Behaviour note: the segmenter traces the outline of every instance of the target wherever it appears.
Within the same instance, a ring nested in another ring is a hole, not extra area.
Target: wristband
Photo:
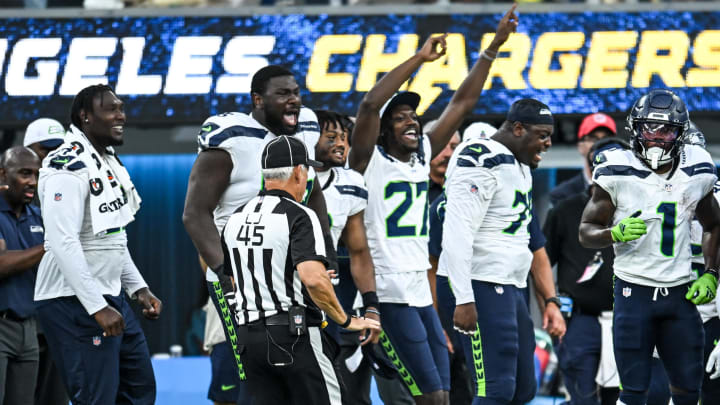
[[[560,299],[556,296],[555,296],[545,299],[545,303],[546,307],[549,303],[551,303],[555,304],[558,308],[558,309],[562,308],[562,303]]]
[[[215,267],[211,267],[211,269],[215,274],[220,275],[221,273],[224,269],[224,262],[221,263]]]
[[[370,308],[366,309],[365,308],[365,313],[371,313],[377,315],[378,317],[381,316],[380,312],[378,310]]]
[[[344,329],[346,328],[350,325],[352,318],[351,316],[346,314],[347,318],[345,322],[339,325],[341,329],[342,328]]]
[[[705,269],[705,274],[710,274],[714,276],[717,280],[719,277],[719,273],[717,269],[707,268],[709,269]]]
[[[491,56],[484,51],[480,54],[480,57],[492,62],[493,61],[496,59],[496,56]]]
[[[371,291],[362,294],[363,305],[366,309],[368,307],[373,307],[378,308],[379,304],[379,300],[375,291]]]
[[[497,51],[493,51],[488,48],[482,51],[485,52],[489,57],[491,52],[492,54],[493,59],[495,57],[496,57],[498,52]]]

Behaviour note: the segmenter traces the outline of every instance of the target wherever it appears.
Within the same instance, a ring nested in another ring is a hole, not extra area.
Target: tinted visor
[[[681,127],[673,125],[660,123],[653,123],[647,122],[638,124],[638,131],[641,135],[643,139],[650,141],[663,142],[673,142],[677,139]]]

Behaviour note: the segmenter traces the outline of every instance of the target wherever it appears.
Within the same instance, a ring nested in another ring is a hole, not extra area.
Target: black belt
[[[252,322],[248,322],[245,326],[257,326],[261,325],[270,326],[289,326],[289,317],[287,312],[281,312],[274,315],[267,317],[261,318]],[[308,320],[307,322],[307,326],[320,326],[322,322],[315,322]]]
[[[9,310],[3,310],[5,311],[0,311],[0,319],[4,319],[19,322],[26,320],[18,316],[13,312]]]

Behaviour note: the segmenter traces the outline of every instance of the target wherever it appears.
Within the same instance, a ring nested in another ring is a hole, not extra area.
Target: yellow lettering
[[[528,78],[532,87],[540,89],[565,89],[576,88],[582,63],[582,56],[578,54],[562,54],[558,56],[560,70],[550,70],[550,65],[555,52],[576,51],[584,45],[585,35],[581,32],[549,32],[543,34],[539,37],[535,46],[533,60],[529,71]]]
[[[447,83],[449,90],[456,90],[468,74],[468,69],[465,48],[465,42],[462,34],[454,33],[448,35],[446,39],[447,47],[447,51],[446,55],[433,62],[423,64],[412,81],[409,90],[417,93],[421,95],[421,101],[416,111],[420,116],[427,110],[442,92],[442,88],[434,85],[440,83]]]
[[[583,88],[625,88],[629,74],[626,68],[629,58],[627,50],[633,48],[637,41],[637,31],[599,31],[593,33],[590,48],[588,52],[581,84]]]
[[[306,84],[308,89],[312,92],[345,92],[350,91],[352,87],[353,77],[352,73],[329,73],[328,70],[330,58],[332,54],[353,54],[359,51],[363,39],[362,35],[323,35],[317,40],[310,60],[306,77]]]
[[[375,34],[367,36],[365,47],[357,79],[356,86],[356,91],[369,91],[376,82],[378,74],[388,72],[415,54],[418,46],[418,36],[415,34],[403,34],[398,41],[397,49],[396,53],[386,54],[384,52],[386,36],[381,34]],[[407,88],[407,82],[399,89],[403,90]]]
[[[687,57],[689,45],[689,39],[686,33],[682,31],[644,31],[639,46],[631,83],[633,87],[640,88],[649,87],[652,76],[656,74],[662,79],[666,86],[673,87],[684,87],[685,83],[680,71],[683,67]],[[661,55],[657,54],[660,50],[668,52]]]
[[[525,33],[513,33],[503,45],[499,49],[500,52],[509,52],[509,57],[497,57],[490,69],[486,82],[484,86],[484,90],[491,89],[493,78],[498,77],[503,81],[505,89],[526,89],[527,85],[522,75],[523,71],[527,65],[531,44],[530,38]],[[491,42],[495,35],[494,33],[488,33],[483,35],[481,42],[481,49],[485,49]]]
[[[690,68],[687,73],[686,82],[688,87],[720,87],[720,30],[707,30],[699,33],[695,40],[693,48],[693,61],[699,67]]]

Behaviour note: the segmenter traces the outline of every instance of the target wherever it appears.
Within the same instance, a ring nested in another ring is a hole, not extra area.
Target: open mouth
[[[335,149],[331,151],[331,156],[332,156],[340,160],[342,160],[344,156],[344,149]]]
[[[541,161],[545,152],[546,151],[540,151],[534,155],[533,158],[534,161],[539,162]]]
[[[299,112],[297,111],[292,111],[288,112],[283,113],[283,122],[286,127],[295,127],[298,123],[298,118]]]
[[[24,196],[29,199],[33,199],[35,195],[35,191],[33,190],[27,190],[24,192]]]
[[[417,141],[419,137],[419,134],[417,128],[413,127],[406,129],[402,136],[403,136],[404,139],[412,141]]]
[[[124,133],[124,127],[121,125],[116,125],[111,128],[113,132],[114,132],[121,135]]]

